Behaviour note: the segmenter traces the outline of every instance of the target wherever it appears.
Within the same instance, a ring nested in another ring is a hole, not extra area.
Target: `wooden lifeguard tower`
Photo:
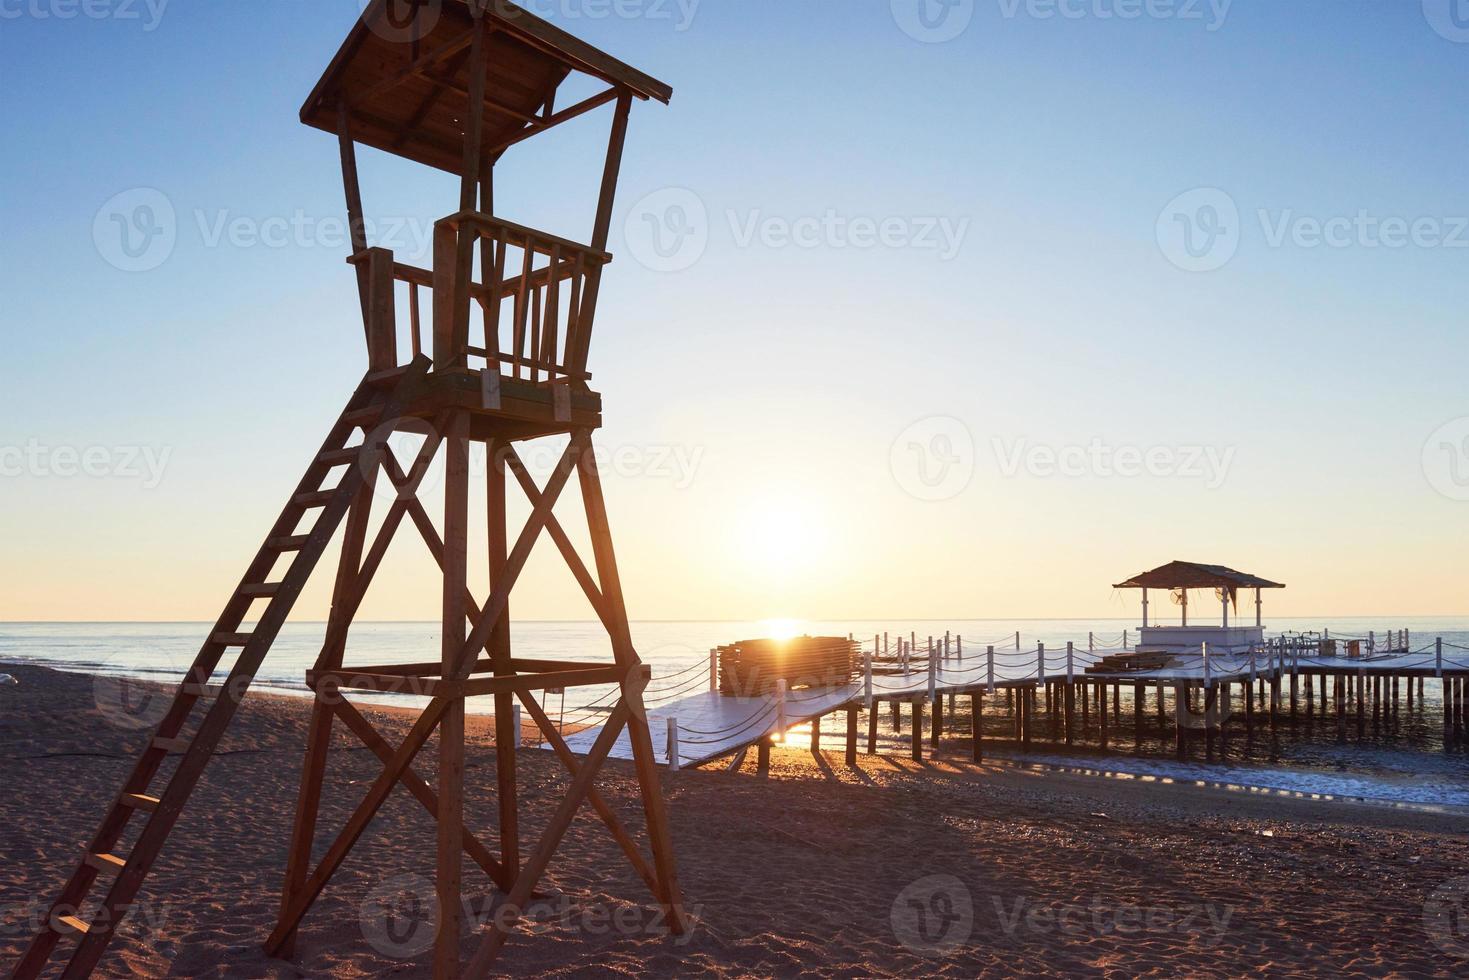
[[[509,3],[484,0],[373,0],[303,107],[301,121],[338,136],[369,368],[249,567],[92,841],[12,975],[36,978],[66,935],[78,939],[62,976],[88,977],[137,893],[295,601],[336,531],[346,522],[325,642],[307,683],[316,691],[278,925],[265,944],[273,955],[290,955],[297,926],[391,792],[401,784],[427,808],[437,827],[435,977],[484,976],[582,804],[589,801],[666,913],[673,932],[686,927],[642,696],[648,674],[632,644],[591,435],[601,425],[601,398],[589,388],[588,355],[625,135],[633,99],[669,102],[672,89]],[[514,224],[495,214],[493,174],[499,158],[518,143],[607,105],[612,108],[611,132],[589,244]],[[442,654],[439,662],[351,668],[344,663],[352,620],[404,518],[413,522],[443,571]],[[612,662],[566,662],[515,657],[510,645],[509,599],[518,575],[542,533],[551,537],[611,638]],[[459,177],[458,209],[435,224],[432,270],[410,267],[367,241],[355,154],[359,142]],[[570,784],[539,840],[522,858],[516,792],[515,701],[524,707],[571,775]],[[337,720],[379,757],[383,769],[315,869],[310,864],[332,730]],[[495,698],[499,842],[493,850],[466,831],[463,806],[465,699]],[[620,684],[621,697],[588,755],[575,758],[538,702],[538,691],[601,684]],[[623,729],[630,732],[651,861],[592,784]],[[489,598],[479,605],[467,590],[470,442],[487,446]],[[466,852],[503,893],[506,908],[461,968],[461,861]],[[404,742],[392,746],[340,692],[411,692],[431,699]],[[577,476],[593,549],[594,574],[586,567],[552,510],[573,473]],[[515,449],[523,439],[565,436],[560,462],[544,487],[537,486]],[[442,535],[416,492],[440,452],[446,460]],[[531,517],[513,540],[505,522],[509,477],[530,501]],[[410,465],[399,464],[385,439],[405,425],[426,436]],[[572,75],[600,82],[597,95],[560,107],[557,92]],[[414,773],[412,763],[433,732],[438,732],[436,785]],[[392,501],[369,545],[373,499],[385,481]],[[227,653],[238,653],[222,685],[210,681]]]

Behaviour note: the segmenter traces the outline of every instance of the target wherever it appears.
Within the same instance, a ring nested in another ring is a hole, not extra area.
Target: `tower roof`
[[[474,23],[467,0],[372,0],[301,109],[301,122],[336,134],[339,129],[339,106],[348,105],[353,140],[457,175],[464,167],[463,116],[469,89],[469,55]],[[618,89],[667,104],[672,96],[671,88],[505,0],[479,0],[485,9],[487,80],[483,151],[492,158],[511,145],[611,99]],[[573,70],[603,80],[611,86],[606,94],[573,106],[553,106],[555,92]]]

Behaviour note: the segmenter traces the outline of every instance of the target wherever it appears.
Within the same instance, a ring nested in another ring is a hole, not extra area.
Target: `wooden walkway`
[[[1138,670],[1105,671],[1101,661],[1118,650],[1057,649],[960,651],[940,640],[932,655],[912,657],[901,643],[899,656],[873,658],[869,647],[862,676],[844,687],[809,687],[745,696],[720,696],[711,670],[710,689],[664,699],[647,711],[659,765],[699,766],[730,755],[738,762],[753,745],[765,761],[770,745],[786,731],[838,713],[845,713],[847,758],[858,754],[860,714],[867,714],[867,752],[874,751],[880,707],[887,702],[897,725],[902,704],[910,706],[913,757],[922,758],[925,713],[929,714],[928,734],[935,746],[960,697],[969,697],[972,714],[982,720],[985,698],[1003,697],[1015,724],[1017,744],[1024,748],[1046,729],[1069,745],[1077,741],[1075,715],[1081,713],[1083,733],[1094,711],[1100,723],[1100,747],[1106,748],[1109,691],[1114,725],[1120,722],[1120,691],[1129,690],[1138,719],[1147,695],[1155,692],[1161,719],[1166,692],[1172,699],[1179,755],[1196,735],[1202,737],[1212,759],[1215,738],[1232,718],[1225,708],[1214,718],[1216,700],[1227,704],[1234,691],[1247,693],[1244,716],[1233,721],[1254,727],[1256,693],[1262,706],[1259,721],[1274,730],[1277,717],[1295,717],[1304,699],[1335,716],[1343,729],[1353,714],[1360,725],[1368,714],[1390,712],[1405,693],[1410,710],[1427,677],[1443,681],[1445,742],[1462,740],[1469,689],[1469,650],[1436,642],[1413,652],[1403,649],[1357,658],[1321,656],[1305,645],[1276,642],[1253,654],[1178,657],[1168,666]],[[588,753],[602,729],[597,724],[565,737],[573,753]],[[610,751],[613,758],[632,758],[631,745],[623,735]],[[970,725],[975,759],[983,757],[979,726]],[[1050,724],[1035,724],[1042,697]]]

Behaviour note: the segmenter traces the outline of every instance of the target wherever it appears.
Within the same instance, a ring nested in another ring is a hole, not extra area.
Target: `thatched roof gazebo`
[[[1209,642],[1210,648],[1226,652],[1244,650],[1263,640],[1262,590],[1286,588],[1283,584],[1223,566],[1174,561],[1115,584],[1114,589],[1142,589],[1142,625],[1138,647],[1178,652],[1197,649],[1201,643]],[[1221,604],[1222,618],[1220,626],[1189,625],[1189,590],[1212,589]],[[1169,591],[1175,604],[1181,606],[1181,625],[1160,626],[1150,623],[1149,609],[1149,589]],[[1256,614],[1254,627],[1230,625],[1230,606],[1237,608],[1238,591],[1242,588],[1254,589]]]

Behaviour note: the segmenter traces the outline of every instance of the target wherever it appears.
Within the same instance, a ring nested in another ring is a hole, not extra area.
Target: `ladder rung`
[[[154,812],[162,801],[158,798],[139,793],[130,793],[123,796],[121,801],[123,805],[148,812]]]
[[[252,634],[246,633],[236,633],[223,632],[214,634],[211,638],[211,642],[228,647],[242,647],[248,644],[252,637]]]
[[[278,593],[282,583],[262,583],[245,585],[239,590],[242,596],[254,598],[272,597]]]
[[[90,930],[90,925],[75,916],[61,915],[53,915],[50,921],[51,928],[57,932],[67,934],[87,934]]]
[[[87,853],[83,862],[101,872],[115,875],[125,869],[126,861],[118,856],[107,853]]]
[[[332,500],[338,491],[334,488],[327,490],[305,493],[294,498],[294,503],[301,507],[308,508],[324,506]]]
[[[330,466],[346,465],[356,462],[362,454],[362,445],[347,448],[327,451],[317,457],[317,462],[326,464]]]
[[[153,748],[174,752],[186,752],[191,744],[190,740],[182,737],[168,738],[159,736],[152,739],[151,744]]]
[[[309,535],[296,535],[269,539],[268,546],[272,550],[281,552],[296,551],[302,550],[309,541]]]
[[[343,421],[351,425],[360,426],[372,425],[380,420],[382,416],[382,406],[370,406],[369,407],[348,412],[343,417]]]

